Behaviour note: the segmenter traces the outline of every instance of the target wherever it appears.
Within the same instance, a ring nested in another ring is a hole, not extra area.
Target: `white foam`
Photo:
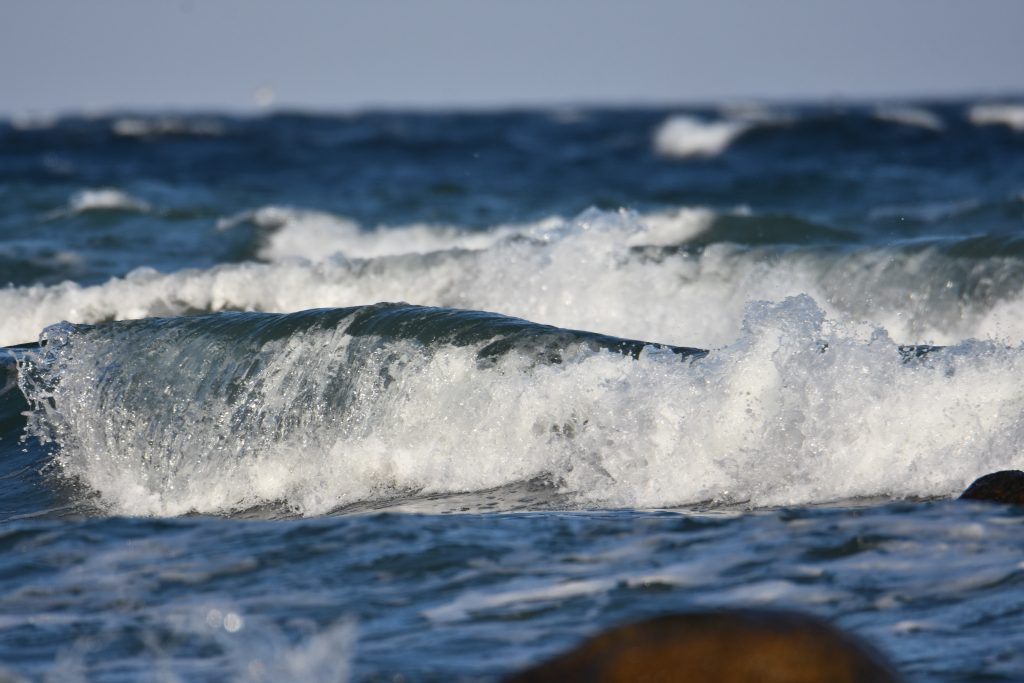
[[[535,585],[532,582],[522,588],[502,591],[470,592],[464,593],[455,600],[444,605],[424,611],[424,616],[432,622],[441,623],[463,620],[473,614],[507,607],[511,605],[521,605],[539,602],[557,602],[572,598],[606,592],[616,585],[616,578],[609,579],[593,579],[569,581],[552,584]]]
[[[1024,104],[1018,103],[989,103],[973,105],[968,112],[968,120],[976,126],[999,125],[1005,125],[1016,131],[1024,131]]]
[[[224,125],[215,119],[200,119],[169,117],[120,117],[111,122],[111,132],[116,136],[133,138],[152,137],[166,135],[182,135],[208,137],[224,135]]]
[[[229,229],[247,221],[266,231],[258,256],[264,260],[277,261],[299,258],[320,262],[336,254],[351,258],[375,258],[400,254],[420,254],[455,249],[477,250],[486,248],[508,237],[528,235],[561,223],[560,219],[552,218],[529,224],[496,226],[488,230],[469,230],[456,226],[417,224],[392,227],[380,226],[373,230],[366,230],[353,220],[327,213],[276,206],[268,206],[219,220],[217,225],[220,230]]]
[[[95,188],[77,191],[69,198],[67,211],[74,214],[92,211],[128,211],[147,212],[151,210],[150,204],[117,188]]]
[[[704,208],[688,208],[684,207],[673,210],[648,213],[638,217],[641,228],[625,240],[628,246],[669,246],[682,244],[697,237],[704,232],[712,225],[715,215],[711,210]]]
[[[480,368],[472,348],[443,347],[427,355],[414,342],[394,343],[383,352],[350,354],[352,339],[335,330],[299,335],[263,347],[259,372],[224,395],[199,392],[205,373],[160,376],[154,345],[134,351],[149,359],[145,368],[124,358],[134,347],[75,337],[66,357],[49,371],[60,377],[55,389],[23,372],[26,392],[42,400],[31,426],[38,434],[55,424],[62,470],[96,490],[115,513],[151,515],[228,511],[268,503],[283,503],[301,514],[321,514],[343,505],[415,492],[424,495],[483,490],[541,477],[552,478],[569,501],[584,507],[662,507],[710,501],[757,506],[808,504],[862,497],[950,496],[983,472],[1023,467],[1024,350],[973,341],[907,364],[883,331],[830,321],[808,296],[750,306],[737,339],[702,360],[687,364],[668,351],[645,351],[638,360],[608,352],[580,354],[556,365],[536,366],[532,359],[510,354],[494,368]],[[348,382],[344,409],[336,408],[329,397],[342,376]],[[151,386],[137,402],[123,399],[130,386]],[[225,367],[211,349],[210,367]]]
[[[676,115],[669,118],[659,126],[654,135],[654,148],[660,155],[683,158],[694,157],[714,157],[721,153],[744,132],[750,128],[751,124],[734,120],[725,120],[709,121],[687,115]]]
[[[948,344],[973,337],[1024,341],[1024,300],[1016,280],[1020,259],[994,256],[983,263],[953,259],[931,248],[910,252],[882,248],[848,251],[751,249],[717,242],[696,253],[685,252],[654,258],[634,248],[644,243],[662,244],[700,234],[709,219],[704,210],[684,210],[674,214],[642,216],[627,212],[588,211],[573,219],[541,222],[477,250],[454,249],[423,254],[398,254],[367,260],[327,257],[332,248],[268,264],[244,263],[164,274],[146,268],[92,287],[69,284],[0,289],[0,345],[34,340],[45,326],[63,320],[85,322],[223,310],[290,311],[391,301],[496,311],[548,324],[688,346],[716,347],[736,340],[746,303],[755,299],[776,300],[806,292],[833,318],[849,325],[863,321],[882,327],[899,342]],[[405,233],[400,230],[372,235],[377,250],[395,252],[405,249]]]
[[[767,605],[781,603],[800,605],[822,604],[839,601],[845,595],[839,591],[829,590],[818,585],[809,586],[805,584],[781,579],[769,579],[762,581],[746,584],[709,596],[702,596],[697,600],[702,604],[725,605],[741,604],[747,606]]]
[[[916,127],[934,131],[939,131],[945,128],[942,118],[927,108],[904,106],[885,106],[874,109],[874,117],[879,120],[912,127]]]
[[[56,126],[59,121],[59,117],[53,113],[22,112],[11,116],[9,122],[12,128],[19,131],[31,131],[48,130]]]

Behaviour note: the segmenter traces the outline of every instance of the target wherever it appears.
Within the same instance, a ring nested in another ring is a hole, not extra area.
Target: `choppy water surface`
[[[0,282],[0,343],[21,348],[0,352],[0,665],[13,680],[493,680],[628,619],[709,605],[790,607],[820,615],[876,643],[914,681],[1024,680],[1024,537],[1020,510],[950,501],[981,473],[1024,466],[1024,140],[1019,101],[1012,100],[799,107],[318,116],[134,115],[0,123]]]

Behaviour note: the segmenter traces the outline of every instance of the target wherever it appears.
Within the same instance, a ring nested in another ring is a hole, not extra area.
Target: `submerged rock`
[[[975,480],[963,493],[959,498],[963,500],[979,500],[1018,505],[1024,505],[1024,472],[1017,470],[1005,470],[983,476]]]
[[[790,612],[741,610],[667,615],[611,629],[589,639],[569,652],[505,679],[507,683],[540,683],[570,681],[601,683],[672,682],[705,683],[897,683],[900,678],[882,656],[873,649],[816,617]]]

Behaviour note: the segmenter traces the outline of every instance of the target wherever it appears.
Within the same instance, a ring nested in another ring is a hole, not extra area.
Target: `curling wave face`
[[[33,408],[28,430],[40,439],[54,441],[60,474],[85,484],[108,511],[137,515],[175,515],[189,512],[226,513],[263,507],[310,516],[362,502],[530,485],[538,494],[527,507],[655,507],[706,504],[766,506],[826,502],[861,497],[946,496],[958,491],[980,471],[1024,464],[1018,447],[1024,438],[1024,349],[971,341],[909,360],[883,332],[830,321],[808,296],[750,306],[740,336],[730,344],[706,354],[538,325],[498,315],[391,305],[309,311],[293,314],[228,314],[129,321],[90,326],[63,324],[49,328],[42,352],[22,356],[21,387]]]

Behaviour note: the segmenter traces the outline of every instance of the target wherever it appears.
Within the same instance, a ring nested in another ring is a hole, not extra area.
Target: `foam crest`
[[[679,209],[644,214],[638,217],[641,228],[625,239],[628,246],[672,246],[685,244],[706,232],[715,220],[715,213],[705,208],[692,208],[684,207]]]
[[[67,213],[76,214],[92,211],[124,211],[147,212],[151,210],[151,206],[146,202],[123,191],[116,188],[98,188],[82,190],[74,193],[69,199]]]
[[[695,157],[713,157],[718,155],[731,145],[739,136],[751,127],[750,123],[732,120],[709,121],[687,115],[676,115],[669,118],[659,126],[654,135],[654,147],[656,152],[664,156],[684,158]]]
[[[907,126],[921,128],[934,131],[942,131],[945,126],[942,120],[935,112],[924,108],[904,106],[887,106],[875,108],[874,116],[877,120]]]
[[[7,121],[14,130],[21,131],[40,131],[49,130],[55,127],[59,122],[59,117],[52,113],[30,112],[20,112],[10,116]]]
[[[707,502],[761,506],[816,503],[870,496],[949,496],[982,472],[1023,467],[1021,411],[1024,407],[1024,349],[974,341],[906,362],[884,331],[831,321],[808,296],[750,306],[738,339],[702,359],[684,360],[670,351],[650,347],[637,357],[567,346],[560,363],[548,364],[516,349],[483,366],[477,353],[484,343],[461,345],[346,333],[347,314],[327,312],[302,318],[272,315],[253,324],[235,316],[52,328],[47,355],[22,362],[22,387],[34,407],[30,428],[38,435],[55,439],[62,472],[87,484],[114,513],[158,515],[232,511],[271,503],[310,516],[360,501],[484,490],[542,478],[558,488],[566,506],[662,507]]]
[[[315,262],[291,259],[268,264],[246,263],[164,274],[145,268],[100,285],[85,287],[73,283],[0,289],[0,345],[32,341],[45,326],[63,320],[82,323],[227,310],[292,311],[310,308],[360,305],[375,301],[406,301],[418,304],[494,311],[560,326],[686,346],[717,347],[735,340],[746,304],[752,300],[779,300],[802,293],[810,294],[832,318],[852,324],[864,321],[882,327],[901,343],[951,344],[970,337],[1024,340],[1024,318],[1015,313],[1021,308],[1024,268],[1019,257],[995,255],[981,260],[949,255],[937,247],[908,249],[878,248],[848,249],[749,247],[717,242],[698,249],[655,246],[702,231],[708,215],[698,210],[659,217],[591,210],[571,219],[536,226],[527,236],[502,239],[485,249],[396,255],[364,260],[333,257]],[[756,222],[756,217],[729,217]]]
[[[214,137],[223,135],[225,131],[225,125],[216,119],[174,117],[123,117],[112,120],[110,127],[111,131],[115,136],[133,138],[141,138],[165,136],[183,136]]]
[[[1016,131],[1024,131],[1024,104],[1016,103],[988,103],[973,105],[968,112],[968,120],[973,124],[978,126],[999,125],[1004,125]]]
[[[351,219],[322,212],[275,206],[268,206],[219,220],[217,225],[220,230],[230,229],[244,222],[250,222],[264,232],[258,254],[262,260],[275,261],[299,258],[317,262],[338,254],[351,258],[374,258],[403,254],[419,254],[456,249],[478,250],[487,248],[502,240],[516,236],[527,236],[534,232],[547,229],[564,221],[555,217],[529,224],[496,226],[486,231],[474,231],[455,226],[420,224],[397,226],[379,226],[373,230],[367,230]]]

